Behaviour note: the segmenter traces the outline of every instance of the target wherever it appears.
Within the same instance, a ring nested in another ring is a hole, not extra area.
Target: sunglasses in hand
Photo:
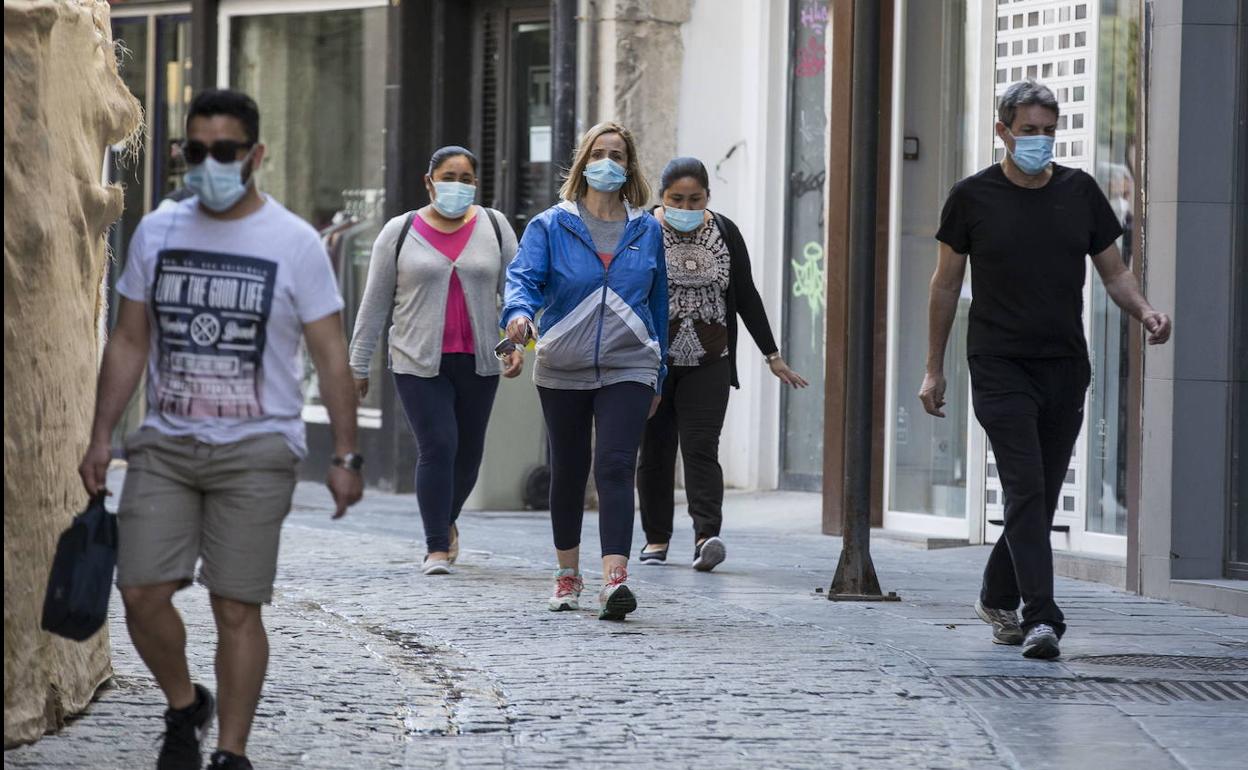
[[[240,142],[229,140],[222,140],[215,142],[210,146],[198,141],[188,140],[181,143],[181,154],[188,164],[197,165],[204,162],[209,155],[219,163],[230,163],[239,159],[238,155],[240,151],[249,150],[254,146],[256,142]]]

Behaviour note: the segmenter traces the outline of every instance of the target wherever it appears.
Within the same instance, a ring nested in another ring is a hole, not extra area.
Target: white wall
[[[783,246],[787,69],[787,3],[762,0],[695,0],[690,21],[683,28],[684,53],[681,74],[677,140],[677,154],[694,156],[705,162],[711,177],[711,207],[732,219],[740,228],[751,255],[755,279],[782,351]],[[779,431],[779,386],[763,363],[761,355],[742,324],[737,351],[741,389],[733,392],[719,452],[728,487],[775,489],[778,479]],[[650,170],[656,179],[661,169]]]

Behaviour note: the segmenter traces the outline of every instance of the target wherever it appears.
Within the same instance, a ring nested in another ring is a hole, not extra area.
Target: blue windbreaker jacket
[[[668,288],[661,225],[647,212],[629,207],[627,225],[608,269],[598,257],[591,235],[574,203],[562,201],[529,222],[508,269],[500,327],[504,328],[519,315],[536,320],[538,328],[534,381],[541,387],[578,390],[592,389],[629,381],[642,382],[661,392],[666,366],[668,331]]]

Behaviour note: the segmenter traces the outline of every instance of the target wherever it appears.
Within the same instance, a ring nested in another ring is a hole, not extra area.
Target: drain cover
[[[944,687],[956,697],[1041,701],[1061,701],[1090,703],[1146,702],[1164,705],[1175,702],[1248,701],[1248,681],[1189,681],[1155,680],[1129,681],[1089,679],[1067,679],[1032,677],[948,677],[941,680]]]
[[[1124,654],[1120,655],[1087,656],[1070,658],[1069,661],[1087,664],[1211,672],[1238,671],[1248,671],[1248,658],[1236,657],[1210,657],[1142,654]]]

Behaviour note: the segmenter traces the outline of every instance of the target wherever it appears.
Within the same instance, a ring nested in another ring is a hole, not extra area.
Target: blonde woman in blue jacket
[[[668,315],[667,278],[660,223],[643,210],[651,191],[640,170],[633,134],[617,123],[606,121],[585,134],[560,193],[562,201],[529,222],[509,269],[501,322],[513,344],[521,344],[531,336],[537,338],[534,377],[540,395],[549,439],[551,476],[550,507],[558,567],[550,610],[578,610],[583,583],[579,569],[579,548],[586,487],[592,459],[598,495],[604,585],[599,595],[600,619],[621,620],[638,605],[627,582],[634,513],[633,488],[638,448],[647,420],[657,407],[665,373]]]

